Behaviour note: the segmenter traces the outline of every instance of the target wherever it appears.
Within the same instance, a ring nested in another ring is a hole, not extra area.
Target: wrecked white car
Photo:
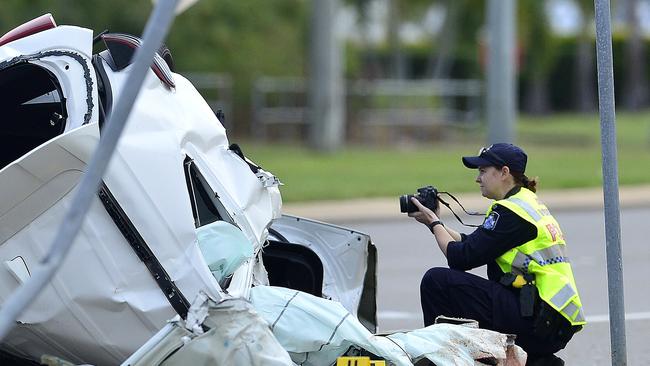
[[[403,366],[427,358],[439,364],[488,360],[492,363],[526,359],[506,335],[467,327],[441,325],[385,337],[376,335],[376,252],[369,235],[336,226],[281,214],[280,180],[247,159],[239,146],[229,143],[224,126],[189,81],[174,72],[170,51],[161,50],[152,64],[96,198],[62,267],[31,306],[16,320],[17,326],[2,342],[0,360],[40,360],[46,355],[77,364],[111,365],[120,363],[149,365],[214,364],[332,364],[341,355],[367,355]],[[57,26],[49,13],[19,27],[0,38],[0,107],[4,113],[0,130],[0,298],[5,299],[30,277],[30,270],[45,253],[71,201],[72,194],[102,134],[102,127],[117,95],[124,87],[131,59],[141,40],[133,36],[111,33],[102,34],[94,40],[92,30],[71,26]],[[93,43],[104,43],[106,50],[93,54]]]

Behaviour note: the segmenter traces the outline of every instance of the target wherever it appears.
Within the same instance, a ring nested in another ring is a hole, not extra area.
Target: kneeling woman
[[[480,150],[479,156],[463,157],[465,167],[478,170],[477,182],[484,197],[495,200],[487,211],[483,224],[469,235],[461,234],[444,226],[439,219],[439,212],[434,212],[412,199],[419,211],[408,215],[429,227],[448,262],[449,268],[432,268],[424,275],[421,285],[421,300],[425,325],[430,325],[440,315],[478,320],[481,328],[517,335],[516,343],[528,353],[528,365],[563,364],[562,360],[552,354],[564,348],[571,338],[585,323],[582,306],[566,251],[566,245],[560,226],[536,195],[536,180],[530,180],[524,174],[528,157],[523,150],[512,144],[499,143]],[[463,272],[487,264],[488,279]]]

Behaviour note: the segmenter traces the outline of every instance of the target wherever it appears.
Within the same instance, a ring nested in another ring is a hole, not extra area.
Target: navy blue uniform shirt
[[[451,241],[447,248],[447,259],[449,268],[465,271],[488,264],[487,273],[490,280],[499,281],[503,273],[495,260],[509,250],[534,239],[537,235],[537,229],[534,225],[522,218],[506,207],[497,204],[490,215],[485,219],[482,225],[469,235],[461,234],[462,241]],[[520,188],[516,187],[507,194],[506,198],[518,193]]]

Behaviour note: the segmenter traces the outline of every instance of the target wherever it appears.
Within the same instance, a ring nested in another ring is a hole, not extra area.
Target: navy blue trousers
[[[440,315],[472,319],[478,321],[481,328],[509,334],[517,335],[516,344],[523,348],[531,357],[542,356],[552,354],[564,348],[568,341],[552,340],[542,340],[533,335],[533,319],[520,317],[519,294],[499,283],[466,272],[445,268],[432,268],[426,272],[422,280],[420,289],[421,295],[421,301],[425,326],[433,324],[436,317]]]

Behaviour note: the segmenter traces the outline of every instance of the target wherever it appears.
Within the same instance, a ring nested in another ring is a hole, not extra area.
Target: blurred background
[[[474,191],[473,174],[460,166],[460,155],[471,155],[488,142],[487,93],[489,0],[245,0],[203,1],[199,2],[177,18],[167,40],[176,64],[176,71],[190,78],[215,111],[223,110],[230,140],[241,144],[248,156],[283,179],[285,202],[398,195],[430,183],[451,191]],[[541,177],[541,187],[556,188],[594,187],[602,184],[596,70],[594,7],[592,0],[515,0],[513,55],[507,62],[514,76],[514,133],[503,140],[512,140],[530,153],[528,175]],[[650,0],[612,0],[614,70],[621,185],[650,184],[650,153],[649,72]],[[140,35],[153,4],[148,0],[83,1],[79,0],[4,0],[0,14],[0,33],[49,11],[58,23],[92,28],[96,34],[104,30]]]

